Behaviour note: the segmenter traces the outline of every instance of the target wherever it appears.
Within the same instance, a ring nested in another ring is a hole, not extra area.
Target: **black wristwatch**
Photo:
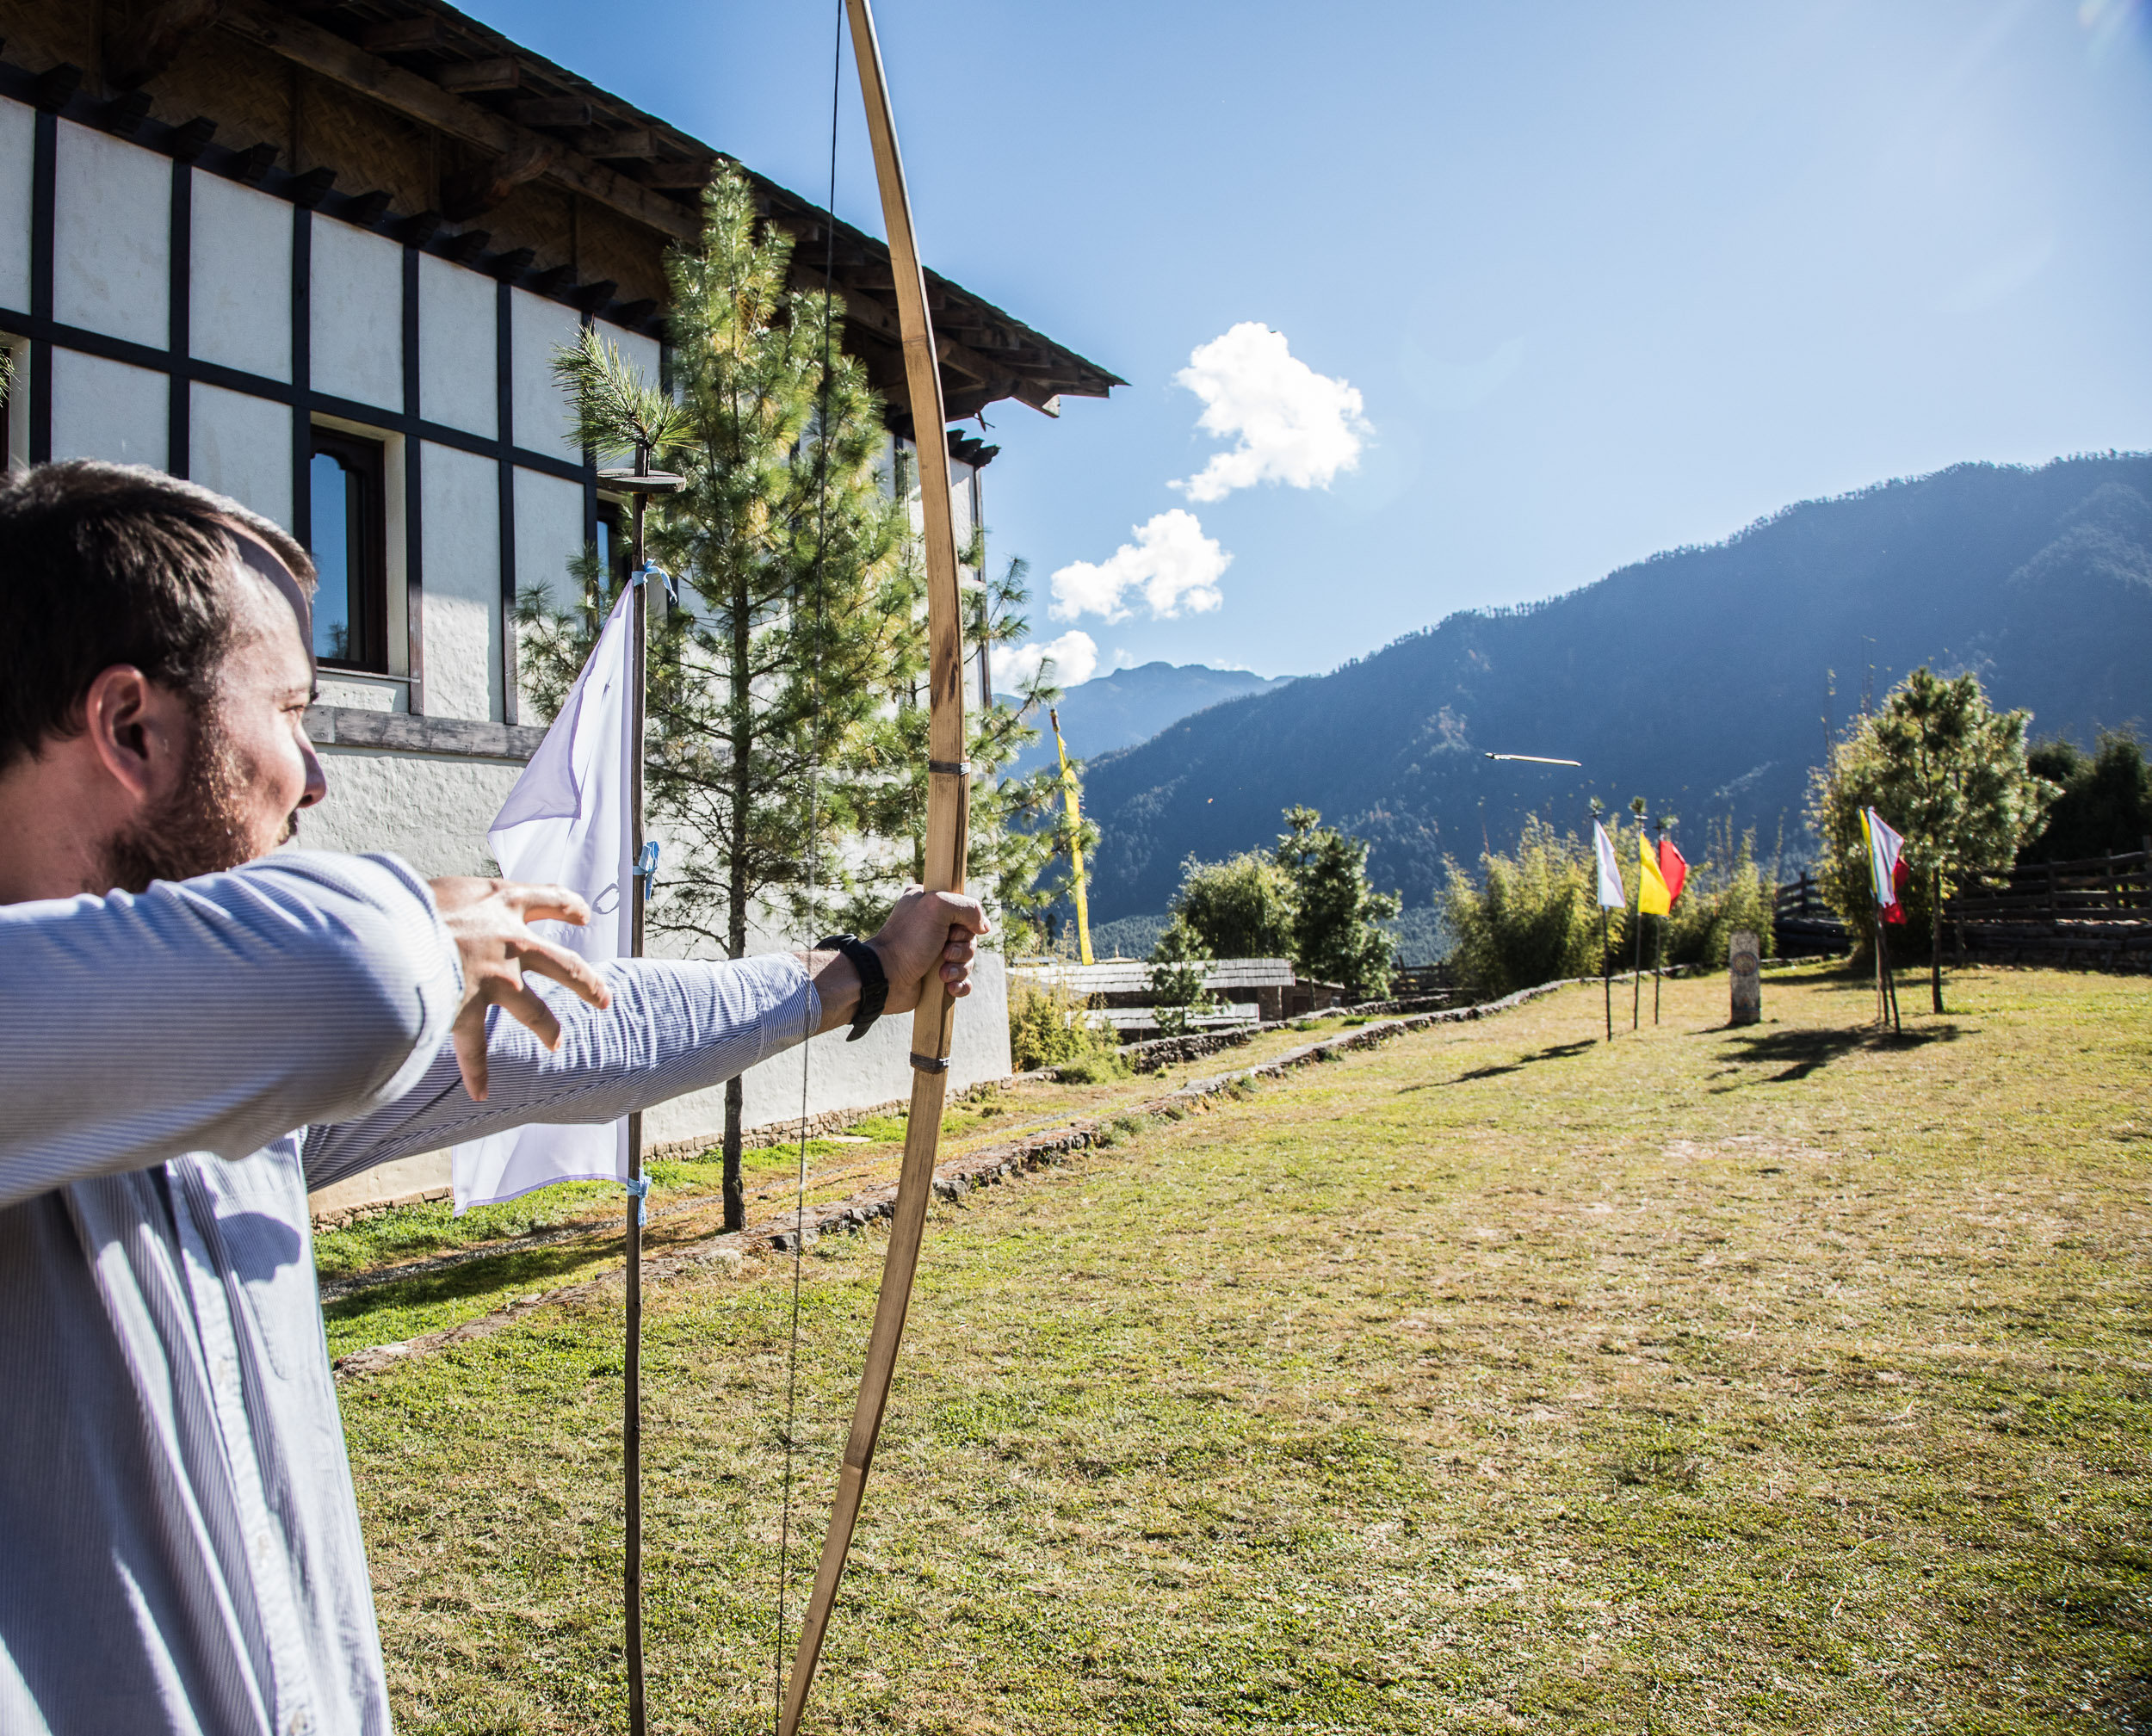
[[[838,934],[816,942],[815,950],[838,952],[852,963],[860,979],[860,995],[846,1041],[856,1041],[865,1035],[882,1012],[887,998],[888,981],[878,954],[873,947],[852,934]]]

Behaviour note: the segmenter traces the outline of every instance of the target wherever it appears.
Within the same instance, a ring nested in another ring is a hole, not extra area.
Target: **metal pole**
[[[1606,1039],[1611,1041],[1613,1035],[1611,1005],[1611,940],[1607,907],[1602,905],[1602,953],[1603,994],[1605,1004]]]
[[[1636,916],[1636,930],[1633,944],[1632,995],[1632,1031],[1639,1029],[1641,1009],[1641,951],[1643,917],[1642,907],[1642,886],[1640,870]]]
[[[1664,926],[1666,918],[1663,915],[1654,925],[1654,1027],[1660,1022],[1660,975],[1663,954]],[[1658,840],[1663,843],[1664,821],[1654,822],[1654,829]]]
[[[637,1111],[628,1117],[626,1152],[630,1189],[626,1214],[626,1337],[623,1425],[625,1493],[624,1595],[630,1736],[646,1736],[642,1608],[640,1374],[642,1300],[640,1263],[643,1209],[642,1117]],[[630,862],[639,866],[644,845],[644,738],[646,691],[647,582],[644,579],[646,493],[640,489],[634,493],[631,577],[635,593],[633,605],[629,793],[631,821]],[[631,874],[631,958],[642,957],[648,875]],[[648,448],[637,446],[635,473],[648,474]]]

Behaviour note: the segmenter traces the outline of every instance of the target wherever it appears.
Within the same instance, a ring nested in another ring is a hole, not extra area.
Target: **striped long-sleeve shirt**
[[[565,1037],[549,1053],[520,1024],[493,1016],[487,1103],[466,1097],[446,1037],[462,988],[455,954],[422,880],[393,859],[286,853],[236,872],[127,894],[0,907],[0,1736],[29,1733],[372,1733],[390,1727],[384,1671],[312,1260],[307,1191],[379,1163],[532,1121],[598,1121],[731,1077],[803,1036],[820,1017],[812,985],[788,954],[720,965],[641,961],[607,967],[614,1006],[603,1014],[544,984]]]

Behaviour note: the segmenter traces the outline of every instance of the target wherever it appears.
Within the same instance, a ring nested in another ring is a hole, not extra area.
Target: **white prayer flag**
[[[1622,881],[1614,843],[1602,824],[1595,821],[1594,828],[1598,871],[1598,902],[1602,908],[1626,908],[1627,898]]]
[[[634,627],[633,590],[625,587],[593,651],[539,748],[494,820],[488,839],[504,879],[563,885],[584,896],[592,911],[584,928],[552,921],[535,923],[532,930],[597,965],[629,955],[632,945],[632,871],[630,642]],[[455,1147],[451,1173],[458,1214],[474,1205],[499,1202],[560,1180],[628,1179],[625,1119],[604,1125],[529,1125]]]
[[[1877,905],[1886,908],[1898,901],[1895,887],[1895,870],[1902,854],[1903,840],[1872,808],[1864,810],[1873,889]]]

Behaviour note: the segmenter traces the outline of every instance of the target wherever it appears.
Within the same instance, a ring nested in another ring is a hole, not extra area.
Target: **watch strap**
[[[855,1041],[862,1038],[881,1016],[887,998],[889,984],[880,958],[873,947],[853,934],[831,935],[816,942],[815,950],[838,952],[853,964],[860,979],[860,995],[846,1041]]]

